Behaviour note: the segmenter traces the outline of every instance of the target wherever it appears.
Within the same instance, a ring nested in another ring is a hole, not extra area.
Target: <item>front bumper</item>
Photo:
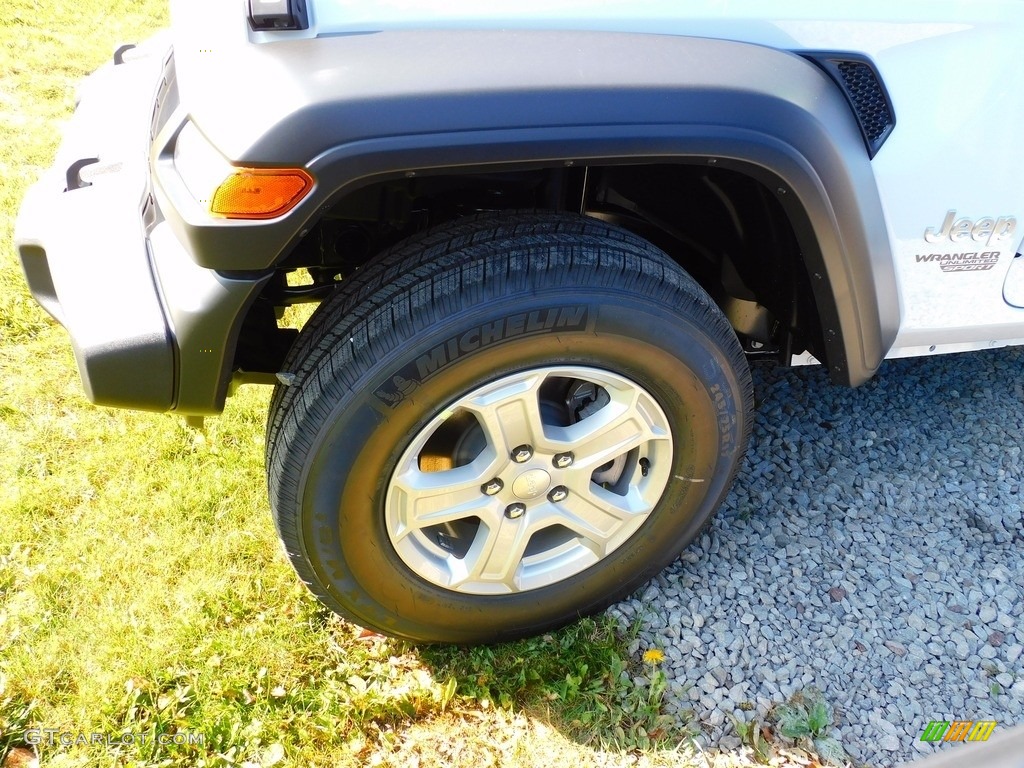
[[[166,38],[158,37],[131,51],[123,63],[105,65],[82,84],[79,106],[67,127],[53,167],[27,192],[15,228],[15,242],[32,295],[69,332],[85,390],[92,403],[116,407],[195,414],[216,413],[223,409],[240,322],[266,277],[244,280],[226,279],[214,271],[199,267],[169,228],[152,192],[150,145],[163,124],[183,120],[173,102],[176,98],[171,50]]]

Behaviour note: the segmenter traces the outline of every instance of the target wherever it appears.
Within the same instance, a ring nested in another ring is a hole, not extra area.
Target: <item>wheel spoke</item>
[[[592,470],[649,441],[670,439],[667,429],[657,423],[656,410],[650,408],[652,401],[634,390],[627,393],[615,393],[611,402],[600,410],[576,424],[560,429],[560,436],[570,444],[576,458],[573,470]]]
[[[466,466],[439,472],[423,472],[416,468],[411,468],[395,478],[392,487],[392,502],[400,520],[398,538],[402,538],[415,530],[471,517],[480,517],[492,504],[492,500],[482,493],[481,486],[486,476],[479,473],[474,463]]]
[[[531,530],[525,521],[508,519],[503,516],[496,516],[481,526],[464,559],[452,561],[453,579],[452,587],[457,588],[460,584],[468,582],[483,582],[502,585],[511,590],[516,590],[516,577],[530,538]]]
[[[561,512],[560,523],[574,532],[597,545],[600,550],[597,554],[603,554],[605,546],[616,537],[623,526],[631,526],[637,516],[643,516],[651,510],[639,494],[632,491],[625,496],[620,496],[592,484],[588,491],[581,493],[573,493],[559,505]]]
[[[545,377],[541,375],[534,375],[497,386],[493,386],[459,404],[477,417],[489,443],[499,456],[508,456],[512,449],[520,445],[538,445],[544,441],[544,429],[539,406],[538,390]]]

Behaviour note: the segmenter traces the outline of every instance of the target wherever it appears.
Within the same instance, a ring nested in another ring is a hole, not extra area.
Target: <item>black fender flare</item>
[[[386,32],[272,44],[274,55],[253,44],[206,64],[205,76],[238,84],[230,93],[192,105],[186,77],[182,90],[193,120],[210,142],[235,163],[258,166],[305,166],[317,179],[313,192],[288,216],[264,223],[213,221],[185,199],[187,192],[168,170],[174,139],[170,134],[162,151],[161,189],[172,201],[172,224],[200,265],[221,270],[267,270],[284,257],[333,200],[371,182],[407,175],[597,163],[668,162],[718,164],[753,176],[774,191],[795,228],[822,323],[826,363],[833,381],[857,385],[871,378],[892,345],[899,327],[900,307],[890,240],[871,163],[853,111],[838,86],[816,65],[794,53],[745,43],[687,37],[597,32],[443,31]],[[281,93],[284,111],[252,104],[276,98]]]

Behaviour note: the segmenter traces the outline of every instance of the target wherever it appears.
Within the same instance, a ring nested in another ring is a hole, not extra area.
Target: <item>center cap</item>
[[[513,493],[519,498],[525,500],[534,499],[544,494],[551,485],[551,479],[548,473],[542,469],[532,469],[523,473],[516,478],[512,485]]]

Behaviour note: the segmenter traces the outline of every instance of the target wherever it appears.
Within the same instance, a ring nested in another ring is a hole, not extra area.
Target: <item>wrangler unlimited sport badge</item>
[[[1002,216],[997,218],[985,217],[975,221],[965,217],[957,219],[955,210],[949,210],[940,227],[928,227],[924,233],[924,240],[929,243],[938,244],[976,245],[974,250],[966,250],[950,253],[917,253],[916,263],[938,263],[943,272],[988,271],[997,264],[1002,252],[996,249],[1015,234],[1017,222],[1014,216]]]

